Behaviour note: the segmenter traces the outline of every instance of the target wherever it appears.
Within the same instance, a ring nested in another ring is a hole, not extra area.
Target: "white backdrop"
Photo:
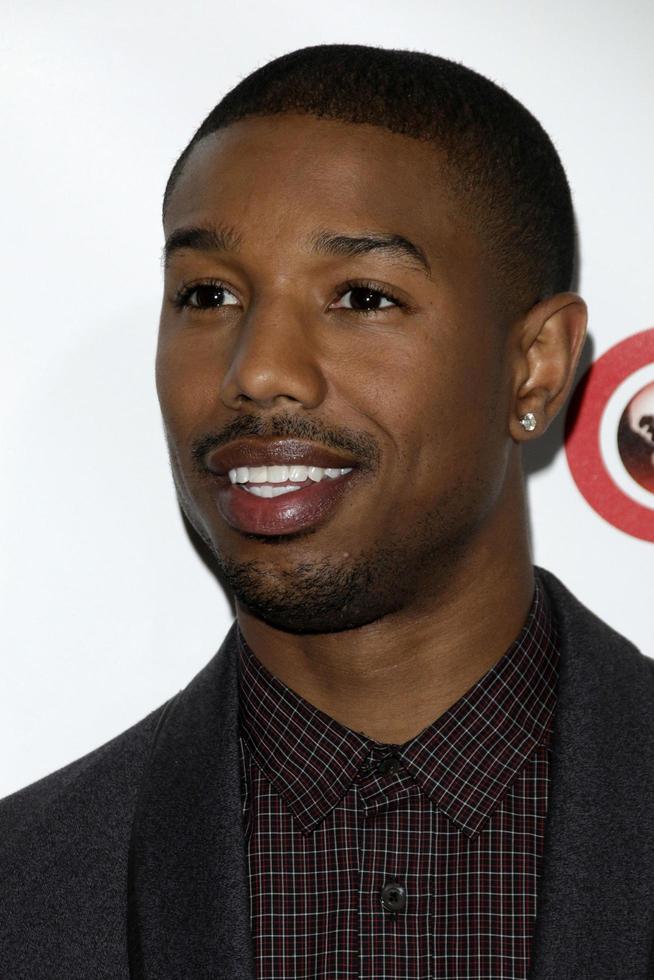
[[[182,687],[214,654],[231,620],[227,601],[185,537],[170,475],[154,385],[154,356],[160,299],[161,196],[171,165],[207,112],[237,80],[271,58],[308,43],[342,42],[416,48],[462,61],[499,82],[528,106],[550,133],[564,161],[574,193],[582,246],[581,290],[590,305],[593,358],[654,323],[652,162],[654,158],[654,7],[648,0],[512,3],[495,0],[333,0],[324,7],[299,0],[174,3],[170,0],[4,1],[0,44],[2,247],[2,454],[0,671],[0,797],[77,758],[127,728]],[[587,504],[570,475],[559,428],[534,456],[530,484],[535,559],[556,573],[589,606],[652,655],[654,544],[615,529]]]

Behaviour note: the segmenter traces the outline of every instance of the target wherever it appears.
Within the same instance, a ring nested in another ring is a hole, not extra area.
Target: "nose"
[[[261,304],[259,308],[251,308],[241,321],[230,353],[228,366],[221,383],[220,392],[224,404],[234,409],[254,404],[262,409],[296,403],[309,410],[320,405],[326,394],[326,379],[320,364],[320,357],[315,330],[299,312],[279,305],[275,308]]]

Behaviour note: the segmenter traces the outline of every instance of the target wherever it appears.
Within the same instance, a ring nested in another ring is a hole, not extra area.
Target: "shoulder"
[[[122,976],[118,960],[110,966],[111,957],[123,958],[122,944],[114,945],[124,929],[124,910],[130,830],[139,783],[164,705],[118,736],[88,754],[0,801],[0,946],[10,958],[14,977],[22,976],[20,962],[29,963],[30,977],[48,976],[46,957],[63,947],[69,976],[76,976],[74,959],[95,965],[107,977]],[[97,934],[104,933],[105,942],[98,944]]]
[[[614,698],[626,693],[632,698],[640,696],[644,703],[651,704],[654,697],[654,659],[644,654],[630,641],[589,609],[552,573],[537,567],[536,572],[544,585],[551,603],[560,634],[562,648],[568,658],[582,668],[604,687],[610,684]]]
[[[101,746],[0,801],[0,850],[6,851],[7,837],[15,830],[24,833],[27,822],[39,822],[50,813],[62,817],[66,812],[70,813],[83,802],[86,815],[94,813],[102,803],[114,803],[110,810],[114,812],[127,806],[134,791],[159,717],[165,706],[161,706],[133,726]]]

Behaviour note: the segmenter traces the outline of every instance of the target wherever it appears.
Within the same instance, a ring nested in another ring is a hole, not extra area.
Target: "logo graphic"
[[[643,540],[654,542],[654,327],[628,337],[604,353],[589,369],[578,384],[567,412],[565,442],[569,468],[578,488],[591,507],[603,518],[621,531]]]
[[[630,476],[642,487],[654,494],[654,381],[641,389],[630,401],[621,417],[618,432],[618,447],[621,460]]]

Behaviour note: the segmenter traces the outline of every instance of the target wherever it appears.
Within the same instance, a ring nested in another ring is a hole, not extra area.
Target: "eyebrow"
[[[206,227],[202,226],[190,226],[176,229],[170,234],[165,243],[162,254],[162,260],[165,268],[168,268],[171,259],[174,254],[183,250],[208,251],[237,251],[242,241],[233,229],[225,226]]]
[[[428,277],[431,277],[431,267],[423,250],[418,246],[405,237],[398,234],[381,234],[373,233],[356,236],[349,236],[327,231],[319,231],[312,239],[313,250],[321,254],[340,256],[355,256],[367,254],[374,251],[383,251],[391,257],[396,257],[410,260],[413,265],[418,264]]]
[[[385,252],[388,256],[411,260],[411,264],[416,264],[431,278],[431,267],[423,250],[404,236],[397,234],[385,234],[373,233],[354,236],[345,235],[322,229],[311,237],[310,244],[314,252],[325,255],[353,257],[377,251]],[[168,268],[172,255],[183,250],[237,252],[241,244],[241,239],[232,228],[224,226],[207,227],[203,226],[190,226],[176,229],[170,234],[165,243],[162,254],[163,267]]]

